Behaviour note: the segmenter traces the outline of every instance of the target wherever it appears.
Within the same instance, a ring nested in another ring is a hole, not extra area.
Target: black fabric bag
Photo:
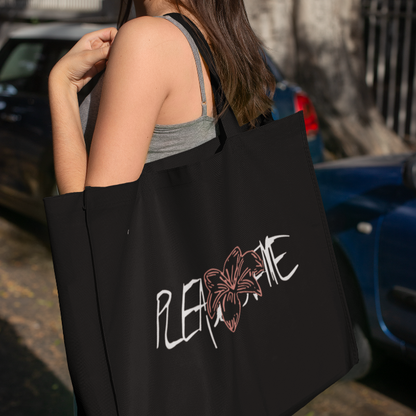
[[[140,178],[134,182],[104,187],[86,187],[85,191],[44,198],[60,303],[68,362],[80,416],[174,416],[290,415],[345,374],[358,361],[355,341],[308,146],[302,112],[248,130],[240,127],[229,109],[220,120],[220,136],[196,148],[146,165]],[[208,47],[195,28],[179,14],[169,14],[189,30],[209,66],[219,112],[221,111],[221,88]]]

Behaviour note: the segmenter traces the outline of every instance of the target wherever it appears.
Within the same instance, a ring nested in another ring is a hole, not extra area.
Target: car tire
[[[55,196],[59,195],[58,187],[57,186],[56,182],[55,180],[52,188],[51,195],[51,196]]]
[[[358,352],[358,358],[359,360],[357,364],[353,366],[351,370],[342,378],[343,381],[356,380],[361,379],[368,375],[371,371],[373,367],[373,353],[371,344],[364,332],[361,328],[359,324],[353,322],[353,329],[356,341]]]
[[[342,252],[340,248],[335,245],[334,247],[341,278],[356,341],[358,352],[358,357],[359,361],[341,380],[355,380],[362,379],[375,369],[382,362],[383,354],[374,345],[371,341],[370,336],[371,332],[369,327],[364,305],[364,301],[362,295],[361,290],[352,267]]]

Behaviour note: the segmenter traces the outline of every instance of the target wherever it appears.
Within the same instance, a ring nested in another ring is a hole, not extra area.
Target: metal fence
[[[365,21],[366,81],[373,91],[375,101],[386,121],[387,126],[393,129],[406,141],[416,142],[416,80],[415,67],[416,45],[416,0],[362,0],[362,9]]]

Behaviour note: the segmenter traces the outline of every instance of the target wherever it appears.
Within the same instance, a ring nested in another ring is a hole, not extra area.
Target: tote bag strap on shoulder
[[[227,103],[227,101],[215,66],[215,62],[211,51],[208,44],[200,31],[192,21],[183,15],[176,13],[170,13],[164,15],[172,18],[186,29],[195,42],[201,55],[207,64],[210,72],[211,84],[215,99],[217,114],[220,114]],[[219,120],[220,133],[224,141],[229,137],[239,134],[245,130],[245,127],[240,127],[235,116],[235,115],[230,106],[228,106],[226,110]]]

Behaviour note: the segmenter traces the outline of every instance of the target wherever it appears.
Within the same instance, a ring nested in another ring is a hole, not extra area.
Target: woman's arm
[[[147,16],[134,19],[124,24],[120,29],[111,47],[111,54],[108,58],[96,123],[90,149],[88,160],[81,128],[79,112],[76,103],[76,91],[71,85],[76,81],[62,82],[62,75],[66,70],[57,71],[56,79],[51,73],[51,99],[53,124],[55,169],[60,193],[83,191],[86,186],[107,186],[134,181],[138,179],[142,171],[158,116],[163,113],[163,105],[175,87],[185,91],[193,85],[189,81],[189,73],[184,73],[183,57],[188,56],[192,63],[189,69],[193,78],[195,69],[192,55],[187,40],[177,28],[166,20]],[[68,63],[62,68],[78,68],[81,64],[84,73],[89,64],[82,62],[82,54],[78,63]],[[197,76],[194,81],[199,95],[199,86]],[[83,71],[79,70],[77,75],[71,78],[77,79]],[[89,55],[82,52],[86,60]],[[197,112],[201,110],[199,103]]]
[[[49,76],[49,98],[52,122],[54,166],[56,180],[59,192],[61,194],[72,192],[83,191],[87,168],[87,153],[80,119],[77,95],[77,91],[67,84],[61,77],[56,78]]]
[[[178,53],[186,40],[177,28],[165,20],[146,16],[134,19],[124,24],[120,29],[111,47],[111,54],[108,58],[106,72],[103,82],[99,108],[88,160],[81,127],[76,92],[87,82],[84,74],[94,60],[86,51],[87,47],[80,41],[78,55],[69,53],[64,56],[67,60],[57,64],[50,76],[50,92],[53,132],[55,169],[59,193],[83,191],[86,186],[106,186],[135,181],[139,177],[144,165],[156,122],[164,102],[181,73],[182,68]],[[108,56],[103,50],[101,58]],[[90,69],[89,80],[96,72],[92,74]]]
[[[99,109],[90,150],[85,186],[106,186],[135,181],[139,177],[144,165],[156,122],[163,105],[177,79],[175,69],[170,63],[175,62],[178,45],[178,39],[182,34],[171,24],[163,19],[151,17],[140,17],[126,23],[121,27],[113,46],[106,70],[101,95]]]
[[[58,188],[61,194],[72,192],[82,191],[84,187],[87,168],[87,154],[80,120],[77,93],[93,76],[104,68],[107,57],[108,58],[110,46],[117,32],[114,27],[86,34],[54,67],[49,76],[49,95],[52,123],[54,162],[55,172]]]

